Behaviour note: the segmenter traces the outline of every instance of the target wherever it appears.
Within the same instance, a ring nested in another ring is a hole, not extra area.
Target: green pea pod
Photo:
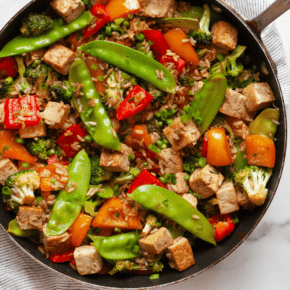
[[[85,11],[75,20],[68,24],[61,24],[62,19],[55,19],[53,23],[53,29],[45,33],[38,36],[29,37],[25,37],[20,35],[14,38],[4,46],[0,53],[0,57],[4,57],[8,56],[19,55],[42,48],[48,46],[57,41],[64,38],[72,33],[81,29],[87,26],[92,20],[94,16],[88,11]]]
[[[178,224],[191,233],[204,240],[215,245],[217,244],[214,238],[214,232],[212,227],[206,218],[194,207],[187,201],[180,196],[168,190],[158,186],[154,185],[143,185],[134,190],[129,196],[132,199],[146,208],[153,210],[176,222]]]
[[[80,212],[84,204],[86,197],[88,191],[91,173],[91,165],[90,160],[85,150],[81,150],[74,158],[69,168],[68,173],[69,177],[67,186],[63,189],[60,192],[57,198],[53,207],[51,215],[48,223],[46,232],[47,236],[56,236],[60,235],[66,231],[73,223],[76,219]],[[68,192],[65,188],[75,187],[74,191]]]
[[[280,111],[278,108],[274,109],[272,108],[268,108],[261,112],[249,126],[249,130],[250,134],[259,135],[269,138],[273,141],[275,134],[277,130],[277,122],[279,121],[280,115]]]
[[[114,196],[114,192],[113,188],[109,185],[103,185],[99,191],[98,190],[97,194],[100,198],[104,198],[106,199],[110,198]]]
[[[30,238],[39,236],[39,231],[37,230],[21,230],[18,224],[16,219],[14,219],[9,222],[7,232],[8,232],[16,236],[21,237],[28,237]]]
[[[113,42],[105,41],[97,40],[99,41],[94,41],[79,47],[79,50],[98,58],[134,75],[142,79],[151,83],[161,90],[171,93],[175,93],[175,80],[170,71],[157,61],[143,53],[128,47]],[[163,78],[158,78],[156,71],[158,71],[163,74]]]
[[[83,94],[79,98],[81,102],[82,106],[82,111],[80,114],[80,116],[87,129],[94,141],[104,147],[111,149],[121,151],[121,144],[116,132],[114,132],[112,123],[106,111],[96,90],[93,82],[91,78],[90,73],[84,61],[80,59],[77,59],[70,68],[69,73],[69,84],[78,83],[83,84],[81,90]],[[95,105],[92,107],[88,105],[88,100],[95,99]],[[72,97],[76,108],[79,110],[79,106],[76,98]]]
[[[139,251],[140,247],[138,241],[142,237],[135,232],[131,232],[123,234],[116,235],[109,237],[104,237],[96,240],[93,245],[95,246],[102,257],[106,259],[113,260],[120,260],[131,259],[140,256]]]

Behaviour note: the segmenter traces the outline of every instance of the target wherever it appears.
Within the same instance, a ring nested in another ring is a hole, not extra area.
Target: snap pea
[[[79,50],[98,58],[134,75],[142,79],[151,83],[161,90],[171,93],[175,93],[175,82],[174,78],[168,69],[158,62],[152,58],[143,53],[128,47],[113,42],[105,41],[97,40],[99,41],[94,41],[79,47]],[[164,78],[158,78],[156,71],[158,71],[163,74]]]
[[[21,230],[18,224],[16,219],[14,219],[9,222],[7,232],[8,232],[16,236],[21,237],[27,237],[32,238],[30,237],[35,237],[39,236],[39,231],[37,230]]]
[[[154,185],[142,185],[136,189],[128,196],[132,199],[144,207],[155,211],[174,221],[185,229],[199,238],[216,245],[214,237],[214,232],[211,225],[205,217],[194,207],[187,201],[180,196],[168,190],[158,186]]]
[[[261,112],[249,126],[249,130],[250,134],[254,134],[263,136],[272,139],[270,140],[274,140],[274,137],[277,130],[277,123],[279,120],[280,115],[280,111],[278,108],[274,109],[272,108],[268,108]]]
[[[4,46],[0,53],[0,57],[4,57],[8,56],[19,55],[42,48],[48,46],[57,41],[64,38],[72,33],[81,29],[87,26],[92,20],[94,16],[88,11],[85,11],[75,20],[68,24],[61,24],[61,19],[55,19],[53,22],[53,28],[52,30],[38,36],[29,37],[25,37],[21,35],[14,38]]]
[[[83,85],[81,89],[83,95],[80,96],[79,99],[82,105],[82,110],[80,116],[87,129],[94,141],[104,147],[111,149],[121,151],[121,144],[119,139],[115,131],[114,131],[112,123],[106,111],[96,90],[88,69],[84,61],[80,59],[77,59],[70,68],[69,73],[69,84],[78,83]],[[73,96],[73,101],[77,109],[79,110],[78,100]],[[92,107],[88,105],[88,101],[93,99],[95,100],[95,105]]]
[[[57,198],[53,207],[51,215],[48,223],[46,232],[47,236],[56,236],[60,235],[66,231],[73,223],[79,214],[85,201],[89,186],[91,171],[91,165],[90,160],[87,154],[83,148],[75,157],[69,167],[68,174],[69,176],[68,183],[65,188],[61,190]],[[69,192],[71,187],[75,187],[73,191]]]

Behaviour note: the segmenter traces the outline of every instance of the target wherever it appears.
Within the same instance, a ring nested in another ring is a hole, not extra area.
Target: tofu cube
[[[229,116],[244,120],[248,122],[252,122],[253,120],[253,114],[248,113],[246,105],[246,100],[247,98],[243,95],[231,89],[227,89],[226,94],[226,98],[221,107],[218,112],[220,112],[228,116]]]
[[[82,275],[94,274],[99,272],[102,269],[103,265],[102,258],[97,250],[94,246],[84,245],[86,246],[82,246],[75,248],[74,253],[74,258],[76,263],[76,267],[79,274]]]
[[[175,151],[182,149],[191,144],[196,144],[197,140],[199,139],[201,135],[197,127],[193,121],[191,119],[188,123],[184,124],[180,121],[180,118],[176,118],[172,124],[163,130],[164,133],[170,143]]]
[[[130,155],[134,155],[133,150],[125,144],[121,144],[121,152],[117,151],[113,151],[106,149],[103,147],[101,152],[100,161],[100,166],[104,168],[105,170],[113,172],[128,172],[130,168],[129,154]]]
[[[175,176],[176,180],[176,184],[168,184],[168,189],[178,194],[180,194],[187,193],[189,190],[189,185],[187,181],[183,178],[188,174],[184,173],[176,173]]]
[[[49,255],[54,254],[61,254],[67,252],[70,248],[70,235],[66,232],[58,236],[52,236],[46,237],[46,232],[47,224],[45,224],[42,229],[41,236],[41,240],[44,246],[46,251]]]
[[[196,208],[198,203],[198,201],[197,197],[189,193],[185,193],[187,194],[183,194],[182,197],[183,198],[189,202],[192,206]]]
[[[181,237],[177,237],[174,241],[174,244],[169,247],[166,255],[169,260],[169,263],[170,267],[175,269],[179,271],[182,271],[186,269],[195,264],[195,262],[191,246],[190,245],[188,240],[184,237],[179,236]]]
[[[46,136],[46,125],[44,124],[37,124],[37,125],[26,127],[19,129],[19,134],[20,138],[26,139],[24,138],[30,138],[41,137]]]
[[[46,52],[43,58],[43,61],[47,64],[51,66],[58,72],[63,75],[67,75],[69,71],[70,67],[77,57],[77,56],[73,51],[62,45],[58,44],[53,44]]]
[[[191,176],[189,181],[190,187],[193,191],[199,194],[200,194],[201,199],[204,199],[209,197],[216,193],[222,184],[222,183],[224,179],[223,175],[217,171],[214,167],[208,164],[203,168],[201,168],[195,169]]]
[[[161,18],[169,17],[173,17],[174,14],[176,9],[177,9],[177,3],[173,0],[149,0],[149,1],[144,10],[144,14],[146,17]]]
[[[242,188],[238,188],[237,191],[237,196],[238,204],[245,210],[247,210],[251,211],[256,208],[256,205],[251,202],[247,194]]]
[[[85,11],[85,7],[84,3],[80,0],[53,0],[50,4],[56,12],[59,15],[68,23],[69,23],[76,19]]]
[[[254,83],[249,85],[245,88],[243,89],[242,93],[246,98],[245,102],[248,112],[252,112],[264,109],[270,106],[271,103],[275,101],[275,97],[273,92],[269,84],[265,82],[263,83]]]
[[[236,48],[238,37],[238,29],[231,24],[227,22],[223,21],[218,21],[213,25],[212,30],[212,40],[213,44],[223,49],[228,50],[233,50]]]
[[[4,122],[4,102],[0,104],[0,124],[3,124]]]
[[[183,171],[183,160],[179,152],[177,152],[171,148],[167,148],[160,151],[159,156],[159,165],[161,173],[161,175],[166,174],[171,174],[178,173]]]
[[[26,67],[30,66],[35,60],[41,60],[44,55],[46,50],[45,48],[42,48],[35,50],[25,55],[24,59],[25,61]]]
[[[237,195],[234,185],[232,181],[224,181],[220,188],[219,189],[216,193],[216,195],[218,202],[219,207],[221,214],[228,214],[236,211],[239,210],[239,206],[238,202]]]
[[[43,118],[46,124],[48,124],[50,128],[57,129],[61,128],[64,124],[67,118],[69,113],[70,107],[69,105],[64,105],[63,103],[53,102],[48,102],[48,103],[43,112],[39,114],[41,118]]]
[[[156,255],[160,253],[166,249],[173,244],[174,241],[169,231],[164,227],[160,228],[158,231],[139,240],[139,244],[142,249],[146,252],[150,254],[156,254]]]
[[[43,210],[42,208],[27,206],[19,206],[19,211],[16,217],[17,221],[18,224],[21,230],[31,230],[36,229],[40,231],[42,230],[43,222],[43,218],[42,220],[43,214]]]
[[[9,176],[18,172],[18,169],[12,161],[9,160],[11,159],[6,158],[2,158],[4,159],[0,160],[0,182],[4,187],[5,181]]]

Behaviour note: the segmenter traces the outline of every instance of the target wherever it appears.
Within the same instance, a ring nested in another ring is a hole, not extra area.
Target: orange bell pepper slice
[[[140,216],[131,216],[125,215],[123,206],[124,202],[120,199],[116,197],[113,197],[108,200],[105,203],[100,209],[94,219],[92,225],[93,227],[104,228],[113,228],[117,227],[121,229],[127,230],[140,229],[141,227]],[[127,204],[125,207],[128,213],[133,209],[131,205]]]
[[[214,166],[226,166],[231,164],[232,163],[230,146],[224,129],[222,128],[212,128],[208,131],[207,136],[208,147],[207,158],[207,163]]]
[[[275,164],[275,159],[276,155],[275,150],[275,146],[274,142],[270,139],[266,137],[259,135],[248,135],[245,139],[246,146],[247,160],[248,164],[251,165],[262,166],[266,167],[273,168]]]
[[[152,140],[150,136],[146,130],[142,126],[138,125],[136,125],[132,130],[131,134],[127,136],[127,137],[125,140],[126,145],[127,145],[134,148],[132,149],[138,150],[144,142],[145,145],[148,149],[148,147],[152,142]]]
[[[140,4],[138,0],[111,0],[106,7],[107,12],[110,14],[111,20],[112,21],[119,18],[126,18],[129,13],[133,14],[139,12],[141,8]]]
[[[164,36],[169,45],[171,51],[175,52],[177,54],[182,58],[188,62],[194,65],[196,65],[199,63],[199,59],[194,49],[190,43],[188,42],[183,42],[183,40],[187,40],[186,34],[179,28],[176,28],[171,30],[164,34]]]

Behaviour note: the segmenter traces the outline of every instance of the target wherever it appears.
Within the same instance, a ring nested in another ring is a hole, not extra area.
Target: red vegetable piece
[[[163,66],[166,63],[174,63],[175,67],[175,68],[178,72],[178,76],[182,73],[184,66],[185,68],[186,62],[181,58],[179,56],[177,60],[176,60],[171,56],[164,55],[160,58],[160,62]]]
[[[203,139],[202,151],[201,155],[202,153],[202,157],[207,157],[208,148],[208,144],[207,140]]]
[[[153,96],[146,91],[141,87],[139,85],[135,85],[131,91],[125,99],[121,102],[119,107],[117,111],[117,116],[118,120],[122,120],[133,116],[140,112],[153,100]]]
[[[68,158],[73,158],[83,147],[81,144],[80,137],[83,138],[87,135],[86,134],[81,127],[77,124],[72,124],[56,141],[56,142],[61,148],[64,151]],[[76,146],[79,145],[81,146]]]
[[[58,163],[64,165],[69,165],[69,162],[67,158],[62,158],[61,161],[55,153],[54,155],[50,155],[47,160],[47,164],[49,165],[54,163]]]
[[[160,180],[145,169],[141,171],[141,172],[137,177],[132,183],[128,191],[128,194],[132,193],[136,188],[142,185],[150,184],[152,185],[156,184],[155,185],[168,189],[167,188]]]
[[[146,148],[144,149],[145,151],[146,156],[145,156],[139,151],[134,152],[135,156],[135,158],[139,158],[145,160],[147,158],[149,158],[154,161],[156,158],[156,154],[148,149]]]
[[[25,96],[20,98],[14,99],[6,99],[4,105],[4,123],[5,129],[19,129],[23,127],[24,124],[27,127],[39,124],[40,120],[39,113],[39,109],[37,104],[36,95],[31,96]]]
[[[3,78],[11,77],[14,78],[17,76],[18,72],[17,64],[14,58],[12,57],[6,57],[4,58],[0,58],[0,79]]]
[[[146,41],[152,41],[153,43],[151,46],[151,48],[154,52],[156,55],[156,59],[159,59],[163,54],[164,56],[169,48],[168,42],[166,40],[163,34],[158,30],[151,29],[153,30],[143,30],[142,34],[143,33],[146,39]]]
[[[73,252],[74,254],[74,249],[72,249],[67,252],[62,254],[57,254],[49,256],[49,259],[53,262],[57,263],[61,263],[70,261],[74,259]]]
[[[110,21],[110,15],[106,8],[103,5],[99,4],[95,4],[90,11],[92,15],[93,15],[96,17],[96,21],[91,24],[87,27],[84,35],[83,38],[86,38],[92,35],[98,31],[105,25]]]

